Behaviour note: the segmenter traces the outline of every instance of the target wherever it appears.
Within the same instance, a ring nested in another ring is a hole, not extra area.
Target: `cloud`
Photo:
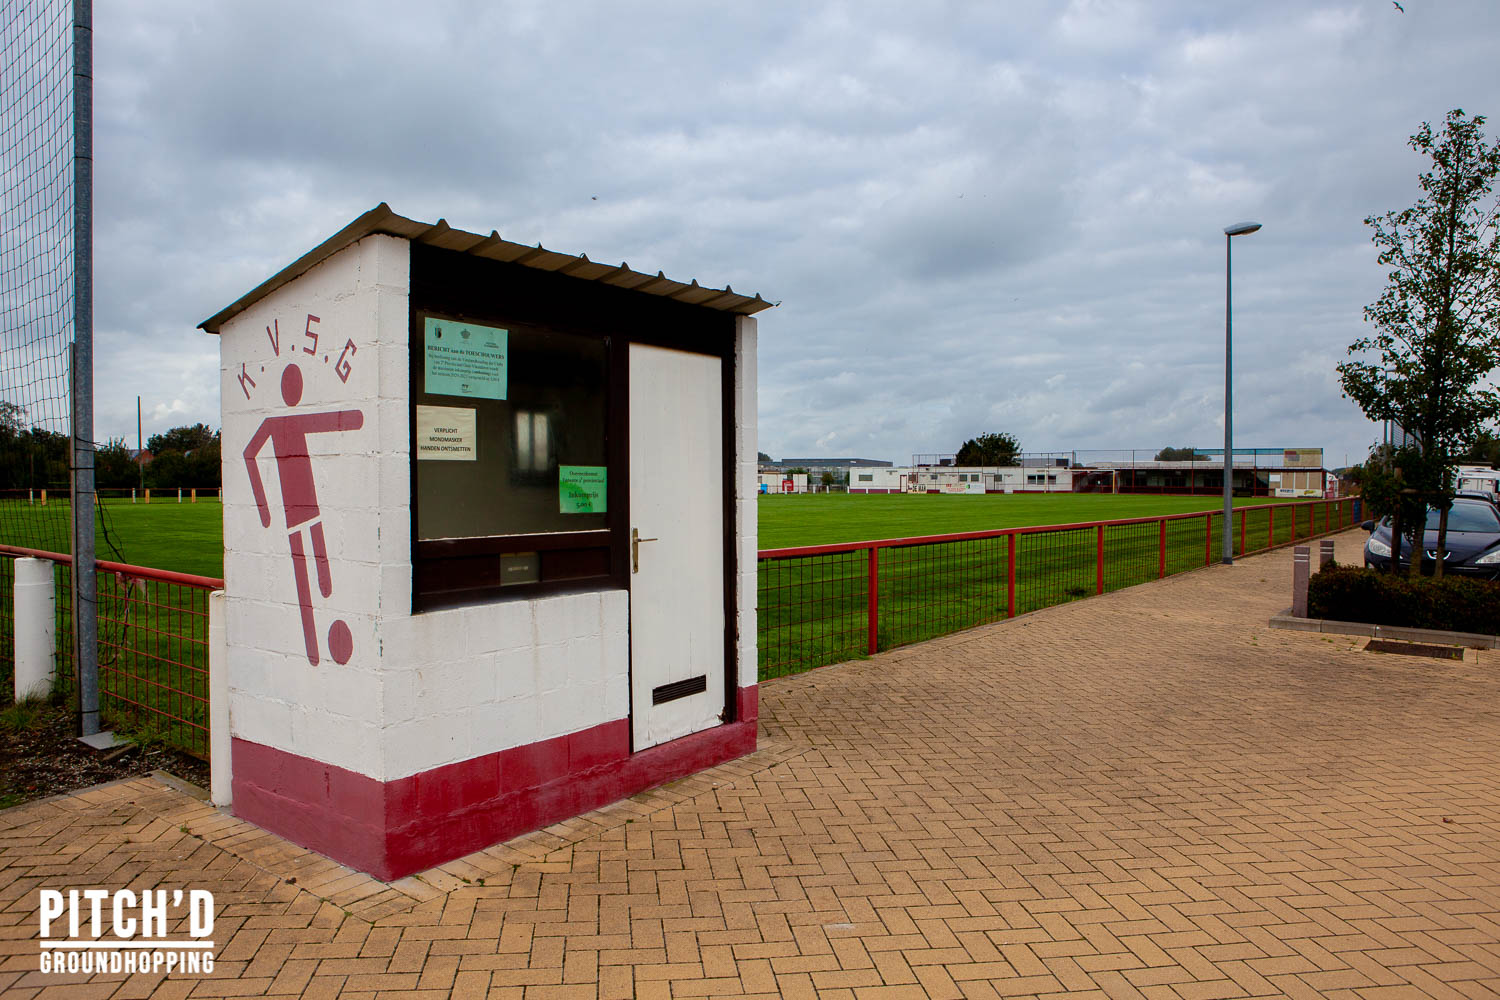
[[[1084,0],[1050,6],[823,2],[792,6],[659,3],[648,18],[620,4],[515,2],[206,5],[177,0],[121,0],[96,9],[97,304],[100,436],[133,435],[134,395],[147,399],[150,423],[217,421],[216,343],[193,326],[381,199],[405,214],[506,236],[781,300],[760,322],[761,449],[777,455],[835,451],[904,461],[917,452],[950,452],[974,433],[1004,429],[1039,451],[1213,443],[1222,433],[1224,224],[1254,217],[1266,228],[1235,243],[1236,440],[1251,446],[1317,446],[1358,455],[1377,433],[1339,393],[1333,371],[1382,282],[1361,218],[1414,201],[1418,162],[1403,143],[1418,124],[1456,106],[1493,115],[1500,101],[1491,52],[1500,10],[1486,0],[1387,8],[1287,1],[1240,6]]]

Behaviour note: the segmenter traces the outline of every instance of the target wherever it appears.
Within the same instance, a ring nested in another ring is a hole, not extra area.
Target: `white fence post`
[[[210,794],[212,803],[217,806],[229,806],[232,801],[231,735],[230,730],[229,685],[227,674],[227,643],[225,629],[225,592],[220,590],[210,593],[209,600],[209,687]]]
[[[49,560],[32,558],[16,558],[14,563],[14,696],[17,701],[33,698],[46,698],[51,692],[55,667],[56,645],[56,606],[53,563]]]

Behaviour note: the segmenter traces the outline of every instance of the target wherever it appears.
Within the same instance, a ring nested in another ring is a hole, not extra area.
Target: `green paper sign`
[[[503,400],[508,396],[508,330],[428,317],[425,321],[424,338],[424,390],[432,394]]]
[[[559,470],[559,492],[560,512],[566,514],[607,512],[607,467],[560,465]]]

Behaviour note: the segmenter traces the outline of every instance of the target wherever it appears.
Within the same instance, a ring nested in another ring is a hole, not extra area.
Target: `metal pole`
[[[74,653],[78,670],[80,735],[87,737],[100,732],[97,648],[97,598],[95,568],[95,510],[92,307],[92,0],[74,0],[73,35],[74,192],[73,261],[74,334],[72,377],[73,468],[72,475]]]
[[[1232,513],[1232,349],[1231,326],[1231,257],[1232,235],[1226,233],[1226,273],[1225,296],[1226,309],[1225,326],[1226,334],[1224,450],[1223,519],[1223,548],[1222,563],[1233,564],[1233,544],[1229,526]]]
[[[138,466],[139,480],[139,488],[144,491],[144,467],[143,458],[141,398],[138,394],[137,400],[138,408],[138,446],[136,458]]]

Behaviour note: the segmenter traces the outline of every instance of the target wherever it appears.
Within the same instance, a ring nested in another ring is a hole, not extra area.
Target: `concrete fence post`
[[[56,604],[53,564],[49,559],[19,558],[14,561],[14,697],[18,702],[30,698],[46,698],[51,692],[55,668],[56,640]]]
[[[1308,614],[1308,589],[1310,570],[1310,547],[1305,545],[1299,545],[1294,548],[1292,617],[1306,618]]]
[[[1334,542],[1330,539],[1325,539],[1320,541],[1320,547],[1318,568],[1320,572],[1325,567],[1334,562]]]
[[[213,804],[221,807],[230,805],[232,800],[231,737],[230,729],[229,688],[227,673],[227,644],[225,628],[225,591],[213,591],[209,597],[209,696],[210,796]]]

